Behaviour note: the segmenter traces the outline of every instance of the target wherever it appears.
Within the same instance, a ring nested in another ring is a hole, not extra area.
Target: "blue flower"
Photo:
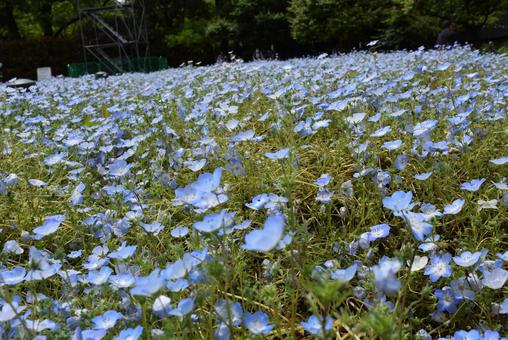
[[[439,299],[437,305],[438,310],[441,311],[446,311],[450,313],[454,313],[457,309],[457,305],[459,302],[455,297],[454,291],[449,287],[444,287],[441,289],[439,289],[434,292],[434,295]]]
[[[123,272],[117,275],[113,275],[109,276],[109,280],[113,288],[121,289],[125,288],[129,288],[135,285],[135,279],[133,275],[129,272]]]
[[[372,270],[374,274],[376,287],[379,291],[381,293],[388,295],[395,295],[401,287],[401,282],[397,278],[395,274],[400,270],[402,264],[397,258],[391,259],[387,257],[383,257],[379,262],[379,264],[372,267]]]
[[[508,156],[506,156],[499,158],[490,160],[490,162],[496,165],[503,165],[508,163]]]
[[[160,295],[160,296],[156,298],[152,306],[152,310],[154,314],[161,318],[169,316],[171,314],[169,314],[172,309],[171,303],[171,299],[168,297],[164,295]]]
[[[142,334],[144,328],[140,325],[136,326],[138,327],[132,328],[128,328],[121,331],[117,336],[112,339],[114,340],[136,340],[140,338]]]
[[[100,285],[106,282],[110,276],[112,272],[112,269],[108,267],[103,267],[98,271],[91,271],[87,274],[86,279],[89,282],[95,285]]]
[[[431,257],[430,262],[424,271],[424,275],[428,275],[431,281],[432,282],[436,282],[442,277],[450,277],[452,273],[451,267],[449,264],[452,258],[451,254],[447,253],[440,256],[436,255]]]
[[[285,223],[285,219],[284,215],[276,214],[274,215],[270,215],[266,220],[264,224],[263,229],[258,230],[254,230],[249,233],[245,235],[245,243],[242,245],[242,249],[255,251],[262,252],[266,252],[272,250],[278,243],[281,239],[283,235],[284,227]]]
[[[245,317],[244,324],[249,331],[255,335],[267,334],[274,328],[274,324],[269,324],[269,318],[266,313],[259,311],[254,312],[256,313],[245,313]]]
[[[221,322],[218,327],[214,330],[214,334],[215,340],[229,340],[231,336],[231,332],[229,328],[226,324]]]
[[[304,329],[305,330],[310,333],[317,336],[324,336],[323,332],[322,321],[321,317],[319,317],[315,315],[311,315],[308,320],[300,323],[300,324]],[[328,332],[330,331],[333,325],[333,320],[330,316],[326,316],[325,323],[325,331]]]
[[[455,332],[453,336],[453,340],[482,340],[482,338],[479,331],[475,329],[469,331],[461,330]]]
[[[508,298],[505,298],[501,304],[500,303],[500,308],[499,313],[502,314],[508,314]]]
[[[130,294],[138,296],[151,296],[161,289],[164,284],[164,278],[160,273],[160,269],[155,269],[147,276],[142,276],[136,277],[135,286],[130,289]]]
[[[233,302],[229,300],[223,299],[215,303],[214,309],[220,321],[221,321],[229,325],[231,323],[232,326],[238,326],[242,323],[242,319],[243,313],[241,304],[237,302]]]
[[[456,199],[450,204],[445,206],[444,209],[443,213],[446,215],[454,215],[459,213],[462,209],[465,202],[465,200],[461,199]]]
[[[170,235],[176,238],[180,238],[186,236],[189,232],[189,228],[188,228],[184,226],[180,226],[182,227],[177,227],[171,230]]]
[[[433,228],[432,224],[428,223],[423,215],[419,213],[407,212],[402,211],[402,215],[407,224],[416,240],[420,241],[424,241],[425,237],[431,233]]]
[[[135,252],[137,247],[136,245],[128,246],[127,246],[125,240],[121,245],[116,251],[112,252],[107,256],[110,258],[117,259],[121,259],[123,260],[128,258],[132,256]]]
[[[154,222],[154,223],[147,224],[143,223],[140,224],[141,226],[145,231],[154,235],[158,235],[164,228],[164,227],[165,226],[158,222]]]
[[[466,190],[472,192],[476,192],[485,181],[486,179],[484,178],[480,178],[482,179],[476,179],[469,181],[471,182],[466,182],[462,183],[460,188],[463,190]]]
[[[384,207],[389,210],[393,211],[395,216],[401,216],[402,211],[407,211],[412,209],[414,205],[411,201],[412,201],[412,192],[396,191],[390,196],[383,198],[382,202]]]
[[[194,298],[185,298],[180,301],[175,309],[171,310],[169,314],[175,316],[182,318],[191,312],[194,308]]]
[[[495,269],[489,272],[490,271],[484,271],[483,273],[484,277],[482,281],[483,284],[488,287],[492,289],[498,289],[502,288],[508,279],[508,271],[501,268],[495,268]]]
[[[278,160],[282,159],[287,158],[291,149],[291,147],[289,147],[280,150],[276,152],[268,152],[264,154],[266,158]]]
[[[464,251],[466,252],[463,252],[458,256],[453,257],[453,261],[458,265],[462,267],[469,267],[475,264],[480,259],[481,253],[480,251],[472,253],[468,251]]]
[[[425,173],[417,174],[413,176],[413,178],[418,180],[423,181],[427,180],[432,174],[432,172],[427,172]]]
[[[10,270],[4,269],[5,270],[0,270],[0,288],[4,285],[15,285],[25,280],[26,270],[22,267],[17,266]]]
[[[214,232],[220,229],[225,229],[229,227],[234,223],[233,218],[237,212],[228,213],[226,210],[222,210],[220,213],[210,214],[204,217],[203,221],[194,222],[193,227],[199,231],[209,233]]]
[[[38,240],[43,238],[45,236],[49,235],[53,233],[58,229],[61,224],[65,219],[65,215],[63,214],[61,215],[54,215],[46,217],[42,225],[33,229],[32,232],[35,234],[34,239]]]
[[[109,167],[109,175],[113,176],[114,177],[122,177],[128,174],[133,164],[128,164],[125,160],[121,159],[117,159],[117,160],[110,164]]]
[[[389,141],[382,144],[382,147],[386,149],[392,151],[390,150],[395,150],[401,147],[403,143],[402,142],[401,140],[397,140],[393,141]]]
[[[349,267],[345,269],[339,269],[332,272],[330,278],[333,280],[337,280],[342,282],[345,283],[349,282],[355,276],[358,266],[355,262],[354,264],[353,264]]]
[[[367,235],[368,241],[374,241],[378,239],[387,237],[389,235],[391,227],[387,224],[379,224],[371,227],[370,226],[370,230]]]
[[[317,193],[316,200],[317,201],[323,203],[329,203],[332,201],[332,197],[334,193],[335,192],[329,191],[330,190],[324,188],[320,188]]]
[[[99,329],[106,330],[114,327],[118,320],[122,319],[123,315],[120,313],[116,311],[112,310],[108,310],[103,314],[95,317],[91,320],[93,324],[93,328],[95,329]]]
[[[317,186],[322,187],[323,187],[329,184],[331,180],[331,176],[328,174],[323,174],[314,182]]]

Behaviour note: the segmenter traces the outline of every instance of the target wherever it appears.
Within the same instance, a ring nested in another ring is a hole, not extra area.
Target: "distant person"
[[[437,38],[436,45],[443,46],[452,45],[455,43],[456,39],[456,32],[454,29],[453,24],[450,20],[445,20],[442,26],[442,30],[439,34]]]

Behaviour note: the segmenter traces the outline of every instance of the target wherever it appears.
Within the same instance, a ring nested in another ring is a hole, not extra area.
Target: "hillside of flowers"
[[[0,339],[264,339],[502,339],[508,332],[508,56],[460,48],[386,53],[358,53],[281,61],[233,62],[204,67],[188,66],[151,74],[127,74],[99,80],[90,75],[78,79],[54,78],[22,91],[0,86]]]

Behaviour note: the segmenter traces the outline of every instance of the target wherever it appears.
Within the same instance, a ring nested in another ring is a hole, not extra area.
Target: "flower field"
[[[188,66],[151,74],[128,74],[96,80],[92,76],[39,82],[27,92],[0,86],[0,338],[75,339],[227,339],[232,338],[411,339],[499,339],[508,334],[508,172],[508,56],[482,53],[465,47],[445,50],[383,53],[356,52],[342,55],[280,61],[235,62],[205,67]]]

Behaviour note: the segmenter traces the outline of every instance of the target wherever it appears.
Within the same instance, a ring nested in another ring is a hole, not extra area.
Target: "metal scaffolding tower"
[[[144,0],[76,0],[80,25],[84,58],[85,63],[92,60],[99,62],[108,73],[120,73],[136,70],[140,67],[134,64],[139,63],[148,56],[148,40],[145,19],[145,11]]]

